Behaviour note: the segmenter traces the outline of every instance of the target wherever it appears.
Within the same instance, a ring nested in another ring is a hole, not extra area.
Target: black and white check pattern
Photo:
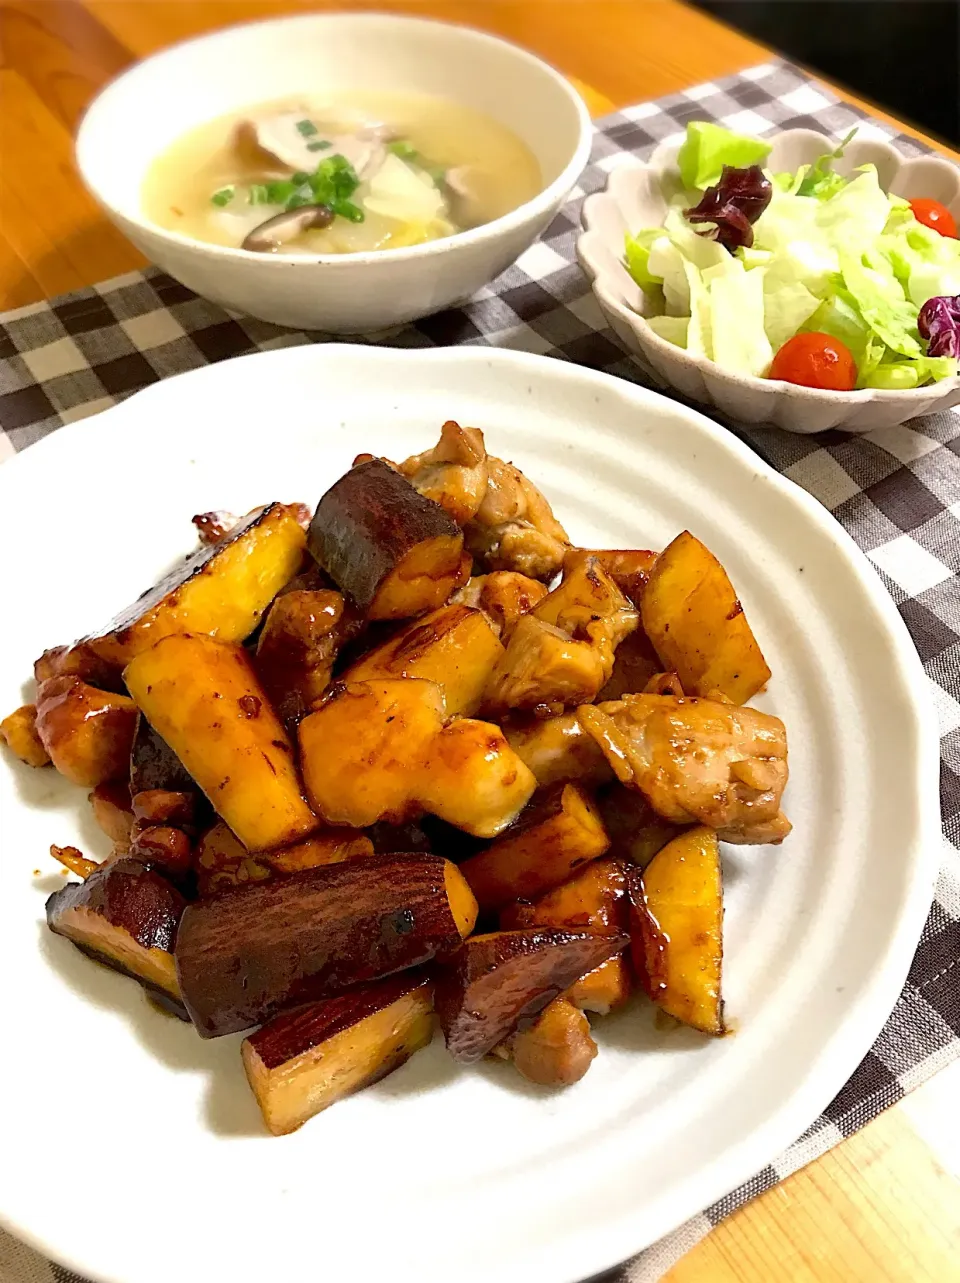
[[[858,438],[831,431],[813,439],[770,429],[732,427],[776,468],[815,495],[846,528],[879,571],[915,640],[939,711],[941,732],[942,866],[937,892],[906,986],[879,1039],[845,1087],[812,1127],[772,1165],[606,1279],[613,1283],[652,1283],[725,1216],[849,1135],[960,1054],[960,690],[960,413],[953,411]],[[680,131],[692,119],[712,119],[742,132],[763,135],[780,128],[807,127],[840,137],[856,123],[862,136],[882,138],[909,155],[925,150],[919,143],[864,115],[787,64],[776,62],[654,102],[640,104],[599,121],[591,162],[567,205],[538,244],[468,304],[376,340],[395,346],[486,344],[535,352],[588,365],[640,383],[644,375],[621,350],[598,310],[574,254],[581,200],[604,185],[609,170]],[[0,317],[0,460],[59,428],[168,375],[257,350],[326,341],[327,336],[287,331],[247,318],[234,318],[152,269]],[[83,1283],[71,1275],[0,1232],[0,1283]]]

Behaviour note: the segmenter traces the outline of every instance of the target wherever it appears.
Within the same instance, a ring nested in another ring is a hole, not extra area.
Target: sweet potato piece
[[[291,743],[273,711],[243,647],[201,634],[170,634],[139,655],[125,668],[125,681],[145,717],[176,754],[217,811],[251,853],[296,842],[317,827],[317,820],[302,796]]]
[[[607,782],[613,778],[613,771],[593,737],[584,730],[575,711],[548,718],[526,720],[504,726],[504,733],[510,745],[535,776],[538,786],[543,787],[570,780],[596,784]]]
[[[118,616],[100,633],[83,640],[100,658],[116,664],[125,664],[166,635],[188,632],[213,635],[226,642],[239,642],[253,632],[273,597],[298,570],[305,545],[305,534],[296,517],[285,505],[273,503],[248,515],[219,542],[200,548]]]
[[[455,602],[482,610],[496,630],[502,641],[506,644],[519,619],[534,608],[550,591],[543,583],[517,572],[499,571],[484,575],[475,576],[453,596]]]
[[[395,678],[334,685],[321,707],[304,719],[299,728],[302,768],[308,795],[320,815],[328,822],[362,828],[381,820],[402,824],[425,809],[479,836],[494,836],[513,820],[534,790],[535,781],[510,748],[497,726],[460,717],[445,725],[444,696],[436,683],[414,678]],[[338,745],[336,754],[329,751],[330,744]]]
[[[418,798],[426,810],[469,834],[483,838],[496,837],[515,819],[535,791],[535,779],[509,746],[499,727],[487,722],[465,718],[456,718],[447,724],[431,743],[418,788]]]
[[[578,867],[601,856],[609,846],[609,840],[598,813],[588,797],[578,786],[569,783],[556,788],[546,800],[535,799],[530,808],[531,816],[521,814],[516,824],[489,847],[464,861],[460,866],[482,909],[496,909],[513,900],[534,899],[568,879]]]
[[[463,1064],[476,1062],[560,995],[577,977],[594,968],[627,945],[627,936],[602,936],[547,927],[515,931],[503,931],[474,936],[464,942],[445,966],[438,969],[435,1006],[452,1058]]]
[[[500,914],[500,926],[505,929],[518,929],[535,926],[546,926],[588,930],[597,934],[625,933],[629,926],[624,864],[620,860],[605,858],[594,861],[569,880],[532,903],[521,901],[507,906]],[[567,992],[566,997],[578,1008],[604,1014],[626,1001],[631,989],[631,979],[627,959],[621,955],[608,960],[578,980]]]
[[[408,618],[438,608],[469,575],[469,566],[463,566],[463,535],[453,518],[437,503],[421,495],[409,481],[380,459],[373,458],[351,469],[327,491],[319,503],[310,526],[307,545],[315,560],[369,620]]]
[[[631,908],[631,948],[635,969],[642,985],[654,1003],[681,1022],[708,1034],[721,1035],[724,1031],[721,991],[722,937],[722,886],[720,858],[716,832],[699,826],[685,831],[660,850],[645,870],[632,869],[626,874]]]
[[[38,691],[36,730],[39,738],[57,770],[72,782],[91,788],[103,782],[126,777],[136,724],[136,705],[126,696],[100,691],[74,676],[54,677],[42,683]]]
[[[342,594],[331,590],[297,591],[282,592],[275,600],[266,617],[257,647],[255,667],[278,715],[291,732],[315,702],[320,699],[330,681],[334,662],[341,648],[360,628],[360,621],[347,607]]]
[[[504,648],[484,614],[467,606],[451,604],[431,613],[406,626],[383,644],[368,652],[344,673],[342,680],[351,682],[389,678],[420,678],[436,682],[443,691],[447,716],[474,714],[479,707],[484,688]]]
[[[297,1003],[309,1002],[429,961],[437,954],[452,951],[475,925],[477,904],[455,865],[430,855],[377,856],[315,868],[280,879],[227,890],[215,898],[190,904],[181,921],[176,943],[177,970],[185,1005],[202,1037],[211,1037],[246,1029]]]
[[[157,790],[185,793],[192,792],[199,797],[200,792],[188,771],[174,752],[154,729],[143,715],[138,712],[136,729],[130,758],[130,798],[142,792]]]
[[[45,904],[49,929],[71,940],[81,951],[112,968],[137,979],[147,990],[155,990],[177,1001],[180,996],[174,965],[173,944],[185,903],[179,892],[155,871],[134,860],[123,858],[100,866],[81,883],[69,883],[50,896]]]
[[[35,767],[40,767],[50,764],[51,760],[36,730],[37,709],[35,704],[28,704],[20,707],[0,722],[0,736],[16,756],[26,764]]]
[[[265,880],[273,876],[274,871],[265,859],[251,855],[224,823],[220,821],[201,837],[193,856],[198,891],[201,896],[213,895],[227,888]]]
[[[563,996],[548,1004],[533,1024],[513,1035],[508,1044],[509,1056],[518,1072],[526,1079],[543,1086],[567,1086],[579,1081],[586,1073],[597,1054],[597,1046],[591,1035],[589,1022],[579,1009]]]
[[[115,848],[125,852],[129,848],[134,819],[128,785],[122,781],[111,781],[97,786],[88,796],[96,822],[113,844]]]
[[[433,1033],[433,989],[431,980],[418,972],[402,974],[281,1014],[243,1041],[241,1052],[244,1068],[269,1130],[275,1135],[289,1134],[332,1104],[382,1079],[407,1061],[413,1053],[430,1043]]]
[[[744,704],[766,684],[771,674],[726,572],[715,556],[688,531],[684,531],[658,556],[643,596],[641,608],[644,628],[667,669],[676,671],[687,694],[707,696],[718,692],[737,704]]]
[[[661,818],[641,793],[614,782],[598,794],[596,804],[611,841],[610,854],[642,867],[646,866],[657,852],[682,831],[682,827]]]

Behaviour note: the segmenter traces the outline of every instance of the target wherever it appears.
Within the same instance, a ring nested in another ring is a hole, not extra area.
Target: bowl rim
[[[378,10],[370,11],[333,10],[302,13],[230,25],[173,43],[141,59],[103,86],[84,110],[74,141],[74,164],[87,190],[107,213],[167,244],[196,250],[224,262],[273,264],[276,269],[296,265],[322,265],[414,261],[465,246],[495,240],[563,200],[586,167],[592,146],[593,124],[585,102],[577,90],[555,67],[518,44],[469,25]],[[388,250],[372,250],[338,254],[275,254],[253,255],[237,247],[216,245],[185,234],[160,227],[139,210],[135,216],[120,210],[104,197],[89,176],[84,163],[84,152],[97,121],[92,119],[105,98],[117,86],[136,77],[145,66],[178,56],[184,49],[218,42],[222,38],[249,28],[308,26],[348,20],[362,26],[387,23],[408,28],[444,28],[465,34],[470,39],[507,51],[512,57],[546,74],[568,99],[579,121],[579,133],[573,153],[558,176],[530,199],[488,223],[429,242]]]
[[[845,391],[816,388],[727,370],[710,358],[694,355],[658,335],[641,314],[613,295],[606,283],[610,271],[596,263],[589,251],[592,239],[603,240],[593,216],[595,209],[606,201],[619,202],[612,188],[621,173],[626,177],[646,171],[659,175],[667,171],[670,166],[629,156],[610,170],[603,188],[585,198],[581,212],[582,229],[577,238],[577,257],[599,301],[625,321],[640,343],[667,358],[744,391],[775,393],[794,399],[810,399],[826,406],[853,407],[876,401],[891,405],[906,404],[921,398],[939,397],[960,388],[960,374],[920,387],[905,389],[863,388]],[[934,153],[917,157],[905,157],[887,144],[902,167],[914,159],[935,160],[957,174],[958,167],[946,157]],[[764,136],[764,141],[812,131],[805,129],[774,130]],[[620,258],[617,263],[622,271],[628,270]],[[654,151],[659,152],[668,140],[663,140]],[[834,138],[834,133],[825,133],[824,139]]]

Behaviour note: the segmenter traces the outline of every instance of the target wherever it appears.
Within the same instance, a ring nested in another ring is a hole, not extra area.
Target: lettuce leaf
[[[684,187],[702,189],[717,183],[724,165],[740,168],[761,163],[770,153],[771,145],[754,138],[736,134],[716,124],[701,121],[688,123],[686,137],[676,158]]]
[[[877,250],[854,251],[846,248],[840,252],[841,270],[845,285],[850,292],[861,315],[879,339],[895,352],[907,357],[918,357],[924,354],[917,329],[917,309],[906,297],[901,284],[897,279],[888,259]]]
[[[641,231],[632,236],[628,231],[625,236],[625,261],[629,274],[641,288],[661,284],[660,278],[652,275],[648,269],[650,250],[655,240],[662,235],[662,229],[656,228]]]
[[[690,317],[659,316],[647,317],[647,322],[651,329],[661,337],[681,348],[687,348],[687,336]]]
[[[710,326],[714,360],[726,370],[758,376],[765,374],[773,358],[773,349],[764,329],[764,280],[767,269],[760,267],[747,271],[737,258],[728,256],[724,263],[704,271],[702,277],[709,290]]]

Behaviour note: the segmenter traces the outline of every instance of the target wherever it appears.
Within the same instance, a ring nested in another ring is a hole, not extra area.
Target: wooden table
[[[721,76],[764,60],[766,49],[673,0],[503,0],[427,2],[396,0],[333,4],[320,0],[7,0],[0,0],[0,311],[104,279],[142,264],[140,256],[104,219],[73,173],[71,136],[87,103],[100,86],[134,60],[174,41],[228,24],[300,9],[347,7],[401,10],[484,26],[536,51],[576,81],[595,114]],[[668,1275],[669,1283],[940,1283],[960,1280],[960,1187],[911,1124],[909,1103],[891,1110],[841,1146],[733,1216],[691,1252]],[[960,1152],[940,1152],[941,1160],[960,1172]]]

